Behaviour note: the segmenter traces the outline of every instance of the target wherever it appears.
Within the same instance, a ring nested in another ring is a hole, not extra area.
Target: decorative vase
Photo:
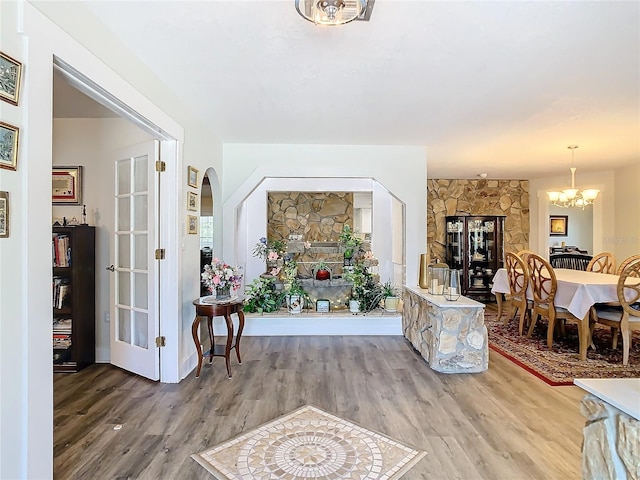
[[[299,295],[294,294],[286,296],[287,306],[289,313],[296,314],[301,313],[304,305],[304,299]]]
[[[420,288],[425,289],[429,289],[428,273],[429,255],[425,253],[420,255],[419,272],[419,284]]]
[[[330,271],[325,269],[320,269],[316,271],[315,278],[318,280],[326,280],[330,279],[331,275]]]
[[[360,302],[357,300],[350,299],[349,302],[349,308],[350,312],[355,314],[356,313],[360,312]]]
[[[230,294],[230,285],[226,285],[224,286],[216,286],[215,288],[216,300],[226,300],[230,299],[231,295]]]
[[[446,300],[453,301],[457,300],[461,296],[460,275],[459,270],[453,269],[447,271],[445,278],[444,291],[443,293]]]
[[[388,296],[390,297],[385,297],[384,302],[384,307],[385,311],[390,312],[397,312],[399,301],[399,297],[393,296]]]

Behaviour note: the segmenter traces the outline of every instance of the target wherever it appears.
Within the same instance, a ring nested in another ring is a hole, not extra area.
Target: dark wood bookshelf
[[[60,319],[71,319],[71,333],[55,333],[53,334],[70,335],[71,345],[67,348],[53,348],[53,372],[75,372],[95,362],[95,227],[82,225],[79,226],[52,227],[52,240],[57,235],[67,235],[69,243],[67,255],[70,261],[70,266],[53,266],[53,279],[63,279],[68,285],[68,297],[60,309],[52,303],[53,322]],[[51,261],[55,265],[55,259]]]

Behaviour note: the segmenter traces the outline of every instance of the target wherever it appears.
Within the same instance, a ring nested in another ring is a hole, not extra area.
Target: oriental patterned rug
[[[574,378],[619,378],[640,377],[640,332],[635,332],[630,351],[629,363],[626,367],[622,365],[622,338],[618,339],[617,350],[612,349],[611,330],[607,327],[598,324],[592,338],[596,349],[588,348],[586,361],[580,361],[578,351],[578,333],[576,324],[567,322],[564,337],[554,336],[553,348],[549,350],[546,343],[547,324],[545,319],[539,319],[530,339],[518,334],[518,320],[510,320],[507,326],[503,326],[502,320],[498,321],[496,313],[489,311],[485,313],[485,323],[488,329],[489,347],[551,385],[571,385]],[[501,319],[505,318],[505,312]]]
[[[391,480],[398,479],[418,462],[426,453],[411,448],[387,436],[367,429],[311,406],[305,406],[286,415],[205,451],[191,456],[218,480],[239,479],[288,479],[333,479]]]

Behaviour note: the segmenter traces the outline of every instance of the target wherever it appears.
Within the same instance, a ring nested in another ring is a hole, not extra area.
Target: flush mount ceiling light
[[[591,205],[597,197],[599,193],[599,189],[588,189],[580,191],[581,190],[575,188],[575,174],[576,168],[573,166],[574,162],[574,153],[578,146],[579,145],[569,145],[568,148],[572,151],[571,176],[571,188],[565,189],[560,192],[555,191],[547,192],[549,199],[553,205],[565,208],[574,207],[579,207],[583,209],[588,205]]]
[[[306,19],[318,25],[341,25],[356,20],[361,20],[368,21],[370,17],[373,6],[375,0],[295,0],[295,5],[299,14]]]

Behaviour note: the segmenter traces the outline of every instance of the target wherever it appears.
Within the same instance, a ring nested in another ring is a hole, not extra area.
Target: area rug
[[[564,337],[555,337],[552,350],[548,349],[546,343],[547,324],[545,319],[539,319],[530,339],[518,334],[518,320],[511,320],[507,326],[503,326],[502,320],[498,321],[497,316],[494,312],[485,312],[485,321],[488,331],[489,347],[551,385],[572,385],[574,378],[619,378],[640,377],[640,336],[637,331],[633,338],[629,361],[626,367],[622,365],[622,340],[618,339],[618,346],[616,350],[611,349],[611,333],[608,327],[597,325],[592,339],[596,349],[588,348],[586,361],[580,361],[578,350],[578,335],[577,324],[567,322]]]
[[[314,407],[308,405],[203,452],[191,456],[219,480],[236,479],[290,480],[297,479],[384,479],[389,480],[398,479],[418,462],[427,452],[415,450],[389,437],[364,428]]]

